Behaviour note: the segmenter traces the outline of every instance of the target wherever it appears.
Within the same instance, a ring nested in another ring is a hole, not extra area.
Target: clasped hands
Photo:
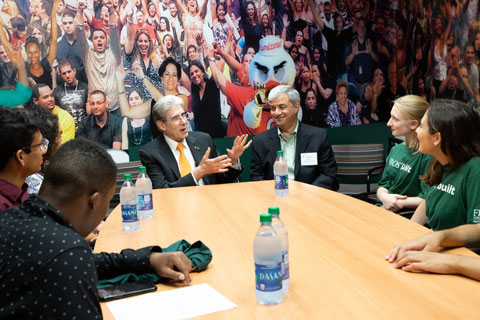
[[[382,207],[386,209],[387,210],[394,212],[398,212],[404,208],[404,205],[402,204],[402,200],[404,200],[408,198],[408,197],[404,195],[394,194],[384,193],[386,194],[382,194],[381,199],[378,199],[383,203]]]
[[[386,257],[386,261],[392,263],[395,268],[411,272],[429,272],[446,274],[450,273],[454,273],[451,265],[452,259],[452,255],[440,253],[437,252],[444,249],[441,245],[441,238],[439,234],[435,232],[433,232],[411,241],[395,245],[394,247]]]
[[[231,149],[226,149],[228,155],[223,155],[213,158],[209,158],[211,148],[209,147],[203,156],[201,162],[193,172],[194,175],[197,181],[206,175],[210,174],[227,172],[229,167],[238,163],[239,159],[243,153],[250,145],[252,141],[247,142],[248,136],[247,134],[244,134],[235,138]]]

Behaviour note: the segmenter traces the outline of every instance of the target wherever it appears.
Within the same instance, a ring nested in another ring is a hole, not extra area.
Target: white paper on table
[[[131,319],[185,319],[216,312],[232,309],[237,306],[218,292],[207,283],[166,291],[146,294],[135,297],[108,302],[107,305],[116,320]]]

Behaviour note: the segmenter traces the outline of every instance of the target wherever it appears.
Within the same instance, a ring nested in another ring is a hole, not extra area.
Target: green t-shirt
[[[423,154],[418,152],[413,154],[409,147],[402,143],[397,145],[392,148],[386,160],[386,163],[384,171],[378,185],[381,187],[387,188],[389,193],[404,195],[411,197],[419,197],[424,198],[424,194],[428,187],[418,177],[425,175],[429,164],[431,162],[432,156]]]
[[[441,183],[428,189],[425,195],[426,207],[426,213],[428,225],[434,230],[441,230],[451,228],[465,224],[475,224],[480,222],[480,157],[474,157],[454,171],[451,166],[447,165],[443,167],[443,173]]]

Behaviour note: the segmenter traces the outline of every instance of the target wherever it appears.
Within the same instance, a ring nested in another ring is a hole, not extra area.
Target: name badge
[[[301,153],[301,166],[309,166],[318,165],[318,160],[317,153],[315,152],[311,152],[307,153]]]

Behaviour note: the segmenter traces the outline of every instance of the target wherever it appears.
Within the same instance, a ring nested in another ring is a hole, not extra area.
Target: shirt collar
[[[0,193],[10,201],[13,203],[18,204],[22,203],[28,196],[27,189],[28,191],[28,186],[25,182],[20,189],[15,185],[3,179],[0,179]]]
[[[48,217],[60,224],[68,227],[73,229],[73,227],[64,217],[61,212],[52,205],[47,202],[36,195],[31,195],[22,205],[23,207],[28,208],[32,208],[32,210],[28,210],[32,216],[43,217]]]
[[[172,151],[172,152],[176,152],[174,151],[177,150],[177,146],[179,142],[174,140],[164,134],[164,136],[165,140]],[[182,143],[184,145],[184,149],[189,149],[187,142],[186,144],[186,139],[184,139],[179,143]]]
[[[296,125],[296,126],[294,130],[289,134],[289,138],[291,136],[296,136],[298,132],[299,123],[298,119]],[[277,127],[277,131],[279,138],[283,139],[284,141],[288,141],[285,137],[284,132],[283,134],[278,126]]]

